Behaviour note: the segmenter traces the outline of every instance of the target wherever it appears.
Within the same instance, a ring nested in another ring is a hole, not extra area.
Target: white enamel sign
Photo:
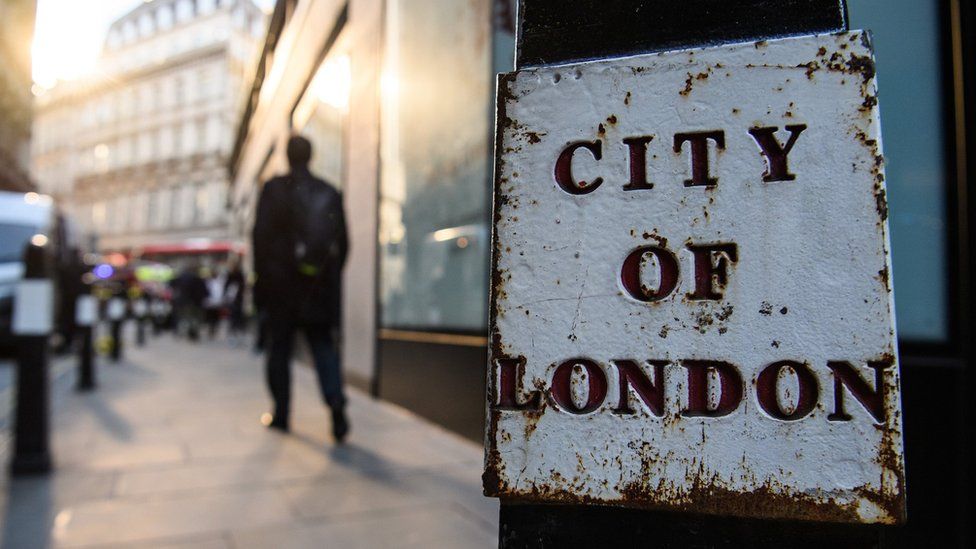
[[[905,496],[899,381],[888,248],[887,212],[873,56],[868,35],[858,31],[519,70],[499,79],[491,335],[485,487],[487,495],[533,501],[614,504],[740,516],[893,524],[904,520]]]
[[[93,326],[96,323],[98,315],[98,302],[96,297],[91,295],[82,295],[77,298],[76,305],[76,310],[75,321],[78,326],[87,327]]]
[[[126,313],[126,301],[124,298],[114,297],[108,300],[107,314],[108,318],[113,321],[123,320]]]
[[[44,279],[21,280],[16,287],[14,297],[14,312],[12,322],[12,333],[19,336],[45,336],[51,334],[53,327],[53,305],[54,291],[52,281]]]

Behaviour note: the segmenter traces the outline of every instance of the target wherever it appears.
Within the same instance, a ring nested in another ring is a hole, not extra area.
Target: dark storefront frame
[[[971,370],[974,346],[972,328],[972,229],[969,219],[973,204],[968,188],[968,171],[973,150],[968,137],[973,127],[972,114],[968,112],[974,82],[973,11],[959,0],[940,0],[940,16],[944,110],[942,121],[946,147],[946,264],[949,338],[944,342],[925,342],[902,338],[899,342],[905,437],[909,521],[902,534],[889,538],[889,545],[897,547],[935,546],[966,547],[971,537],[969,510],[973,508],[970,469],[973,463],[973,429],[968,420],[973,417],[973,378]]]

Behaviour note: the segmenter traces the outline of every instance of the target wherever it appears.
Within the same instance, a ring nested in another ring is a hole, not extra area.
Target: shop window
[[[947,170],[947,144],[944,113],[947,107],[943,84],[950,75],[944,73],[942,59],[944,50],[939,2],[935,0],[848,0],[852,28],[869,29],[873,34],[876,51],[884,149],[886,164],[895,297],[899,336],[903,341],[944,342],[949,336],[947,195],[951,175]]]
[[[381,80],[382,114],[380,221],[379,231],[381,324],[383,328],[480,332],[486,329],[489,243],[490,116],[493,94],[491,41],[483,38],[491,32],[492,1],[458,2],[452,0],[392,0],[388,1],[385,61]]]
[[[336,55],[329,57],[321,64],[302,99],[298,104],[293,115],[292,125],[295,130],[301,133],[313,143],[313,156],[310,167],[312,172],[340,189],[344,186],[344,178],[348,112],[351,81],[350,58],[346,55]]]

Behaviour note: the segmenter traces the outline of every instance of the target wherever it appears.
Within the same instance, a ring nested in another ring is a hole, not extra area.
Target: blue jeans
[[[291,384],[291,361],[295,334],[299,331],[304,332],[312,357],[317,375],[322,396],[326,404],[332,408],[341,407],[345,404],[342,375],[338,352],[329,325],[300,325],[292,323],[271,322],[269,328],[271,341],[267,356],[266,369],[268,386],[275,404],[275,420],[287,422],[290,410]]]

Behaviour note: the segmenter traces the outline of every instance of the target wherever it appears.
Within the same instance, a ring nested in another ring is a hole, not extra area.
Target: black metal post
[[[516,54],[516,67],[558,64],[581,60],[622,56],[686,48],[841,31],[848,29],[846,0],[572,0],[520,0],[519,5]]]
[[[139,347],[144,347],[146,343],[146,329],[147,311],[148,307],[144,297],[140,296],[133,303],[133,309],[136,325],[136,345]]]
[[[14,452],[10,465],[10,473],[15,476],[48,473],[52,468],[49,449],[48,406],[49,397],[48,376],[48,345],[53,323],[53,283],[51,277],[49,256],[45,244],[32,240],[24,251],[25,273],[15,299],[14,332],[18,337],[17,393],[15,417]]]
[[[86,326],[81,329],[82,342],[80,347],[79,364],[79,378],[77,387],[79,391],[85,391],[92,390],[96,387],[95,376],[93,333],[94,331],[92,326]]]
[[[163,311],[164,306],[160,298],[154,296],[149,303],[149,316],[152,326],[152,336],[159,336],[163,330],[165,318]]]
[[[94,324],[97,317],[97,303],[91,293],[91,287],[87,283],[82,286],[82,293],[79,297],[76,312],[76,321],[81,339],[81,345],[79,351],[79,373],[77,387],[78,391],[88,391],[95,388],[94,346],[93,342],[94,334]]]
[[[520,0],[516,64],[518,68],[738,42],[848,30],[845,0]],[[884,529],[873,526],[740,519],[674,512],[579,505],[541,505],[502,499],[500,508],[499,547],[505,549],[545,547],[620,546],[670,548],[699,547],[705,548],[842,547],[870,548],[883,546]]]
[[[122,320],[112,320],[110,324],[110,331],[112,342],[112,346],[110,356],[112,362],[118,362],[121,360],[123,351],[122,324]]]
[[[143,347],[146,343],[145,318],[141,317],[136,320],[137,333],[136,331],[136,343],[138,347]]]

